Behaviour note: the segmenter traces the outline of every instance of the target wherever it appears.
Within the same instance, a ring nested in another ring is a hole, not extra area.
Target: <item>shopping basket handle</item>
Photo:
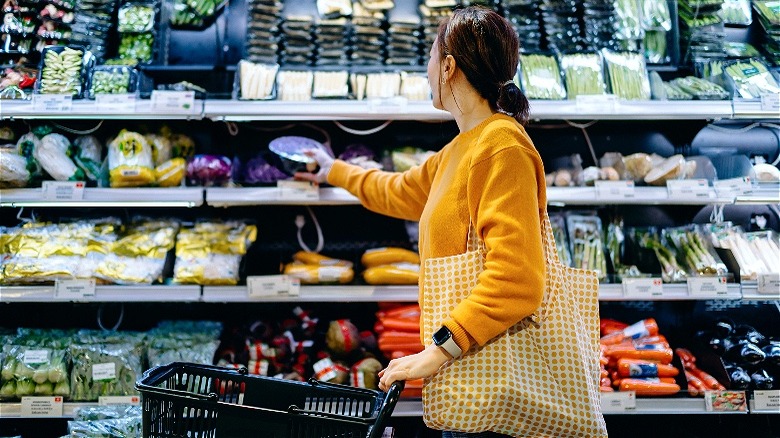
[[[368,438],[381,438],[384,432],[384,428],[388,421],[396,405],[405,386],[405,381],[400,380],[393,383],[387,393],[379,413],[378,414],[376,424]]]

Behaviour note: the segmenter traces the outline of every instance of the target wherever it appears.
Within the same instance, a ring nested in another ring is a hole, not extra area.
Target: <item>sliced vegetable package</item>
[[[766,269],[762,273],[780,273],[780,237],[775,231],[762,231],[758,232],[750,232],[745,234],[754,255],[758,256]]]
[[[567,214],[566,221],[572,255],[572,266],[576,268],[593,270],[597,272],[599,280],[606,280],[607,272],[607,266],[604,251],[604,240],[602,237],[602,224],[600,218],[595,215]]]
[[[567,95],[563,82],[563,76],[560,70],[555,56],[551,56],[540,54],[521,54],[519,66],[520,74],[520,83],[526,96],[530,99],[536,99],[559,100],[566,99]]]
[[[607,69],[611,92],[621,98],[628,100],[649,100],[651,96],[649,80],[644,57],[640,54],[625,52],[614,52],[604,49],[602,53],[607,65]]]
[[[606,93],[606,87],[604,76],[603,63],[600,55],[596,53],[591,54],[583,53],[581,54],[570,54],[561,56],[561,66],[564,72],[567,92],[569,99],[573,99],[580,95],[601,95]]]
[[[239,92],[238,98],[250,100],[265,99],[272,99],[274,96],[274,87],[279,66],[278,64],[260,64],[242,60],[238,66]]]

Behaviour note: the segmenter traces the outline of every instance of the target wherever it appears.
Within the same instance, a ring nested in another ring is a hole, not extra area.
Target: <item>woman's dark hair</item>
[[[506,113],[523,125],[527,122],[529,115],[529,103],[526,97],[512,80],[516,74],[519,58],[519,41],[516,33],[508,21],[492,10],[477,6],[473,6],[455,10],[452,14],[441,23],[438,29],[438,48],[442,60],[449,55],[453,56],[459,69],[464,73],[467,79],[480,95],[488,101],[493,109]]]

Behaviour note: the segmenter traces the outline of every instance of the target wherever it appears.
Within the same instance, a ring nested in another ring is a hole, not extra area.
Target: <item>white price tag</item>
[[[776,295],[780,295],[780,273],[768,273],[764,274],[759,274],[757,281],[757,292],[760,294]]]
[[[602,412],[623,412],[628,410],[632,410],[636,408],[636,395],[634,391],[619,391],[615,392],[601,392],[601,408]]]
[[[761,111],[769,111],[776,112],[780,115],[780,93],[769,93],[761,95]]]
[[[132,405],[136,406],[140,405],[140,396],[101,396],[98,400],[99,405]]]
[[[45,200],[62,201],[79,201],[83,199],[85,184],[83,181],[43,181],[42,188],[43,197]]]
[[[260,297],[297,296],[300,294],[300,280],[286,275],[271,275],[267,276],[247,276],[247,292],[249,298]]]
[[[195,101],[195,91],[180,91],[158,90],[153,90],[151,94],[151,110],[157,112],[182,112],[187,113],[194,111]]]
[[[598,198],[615,199],[635,198],[635,187],[633,181],[596,181],[595,185]]]
[[[96,291],[96,283],[94,279],[82,280],[68,280],[60,279],[55,281],[54,298],[72,300],[82,300],[95,297]]]
[[[623,278],[622,283],[624,296],[628,298],[653,298],[663,296],[663,290],[662,279],[658,278]]]
[[[739,178],[735,178],[713,181],[713,185],[718,196],[737,196],[752,192],[752,185],[749,177],[741,177]]]
[[[33,94],[33,109],[38,112],[68,112],[72,110],[72,102],[73,96],[69,94]]]
[[[93,381],[116,380],[116,364],[112,362],[108,363],[94,364],[92,366],[92,377]]]
[[[728,290],[727,279],[724,277],[706,277],[696,276],[696,277],[687,277],[687,283],[689,295],[693,297],[720,297],[728,294]]]
[[[23,359],[22,362],[26,365],[35,365],[44,364],[49,362],[49,350],[42,349],[38,350],[26,350],[23,355]]]
[[[584,110],[608,113],[613,113],[617,111],[619,104],[617,96],[609,94],[602,94],[598,95],[577,95],[575,101],[576,110]]]
[[[408,99],[400,96],[398,96],[391,98],[386,98],[382,99],[378,98],[372,98],[367,100],[368,112],[372,113],[381,112],[401,112],[405,111],[408,105]]]
[[[306,181],[281,180],[277,182],[277,187],[279,190],[279,194],[280,200],[293,201],[298,201],[302,200],[309,201],[314,201],[319,200],[320,196],[318,186]]]
[[[55,396],[53,397],[22,397],[21,406],[21,417],[63,417],[63,397],[59,396]]]
[[[759,411],[766,411],[780,413],[780,390],[754,390],[754,410]]]
[[[710,192],[709,185],[706,179],[695,179],[693,180],[667,180],[667,186],[668,196],[671,198],[710,198]]]
[[[705,391],[705,409],[710,412],[715,411],[747,411],[747,397],[745,391],[723,390],[725,391]]]
[[[95,95],[95,102],[97,110],[107,112],[112,112],[133,113],[136,109],[136,94],[123,93],[121,94],[99,94]]]

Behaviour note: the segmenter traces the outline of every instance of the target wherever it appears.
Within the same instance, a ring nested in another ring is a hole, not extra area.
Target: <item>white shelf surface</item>
[[[708,197],[670,197],[666,187],[634,187],[634,197],[620,197],[600,196],[595,187],[547,187],[548,204],[557,205],[608,205],[612,204],[629,205],[698,205],[721,204],[734,204],[735,197],[718,197],[712,188]]]
[[[747,281],[743,281],[741,285],[742,295],[743,300],[756,301],[780,301],[780,291],[775,293],[759,293],[758,288],[757,282],[753,281],[751,282]]]
[[[697,300],[737,300],[742,299],[742,292],[739,284],[728,284],[726,295],[703,295],[691,296],[686,283],[680,284],[663,284],[663,295],[651,297],[630,297],[624,296],[623,284],[600,284],[599,291],[599,301],[674,301]]]
[[[194,207],[203,205],[203,187],[178,187],[174,188],[84,188],[82,200],[51,200],[45,199],[42,189],[38,188],[8,189],[0,189],[0,207],[48,206],[65,207],[109,207],[113,206],[120,207]]]
[[[619,100],[612,104],[583,104],[574,100],[554,101],[535,100],[530,102],[531,119],[574,119],[627,120],[696,120],[730,118],[732,114],[732,106],[730,101],[688,101],[682,102],[660,101],[633,101]]]
[[[174,286],[158,285],[100,285],[95,287],[95,296],[78,301],[83,302],[198,302],[201,298],[201,286],[195,285],[178,285]],[[0,286],[0,302],[69,302],[73,300],[55,297],[55,286]]]
[[[418,286],[355,286],[351,285],[341,286],[301,286],[299,296],[283,296],[249,297],[247,286],[204,286],[202,300],[206,302],[377,302],[384,301],[417,302],[418,298]]]
[[[733,118],[740,119],[780,119],[780,111],[763,109],[760,100],[745,100],[737,99],[733,101]]]
[[[204,117],[215,120],[238,121],[267,120],[272,121],[315,120],[410,120],[449,121],[454,119],[449,113],[434,108],[431,101],[405,101],[401,99],[392,99],[388,100],[371,100],[365,101],[333,100],[289,101],[256,101],[210,100],[204,103]]]
[[[202,118],[204,101],[196,100],[193,108],[186,112],[182,111],[177,112],[152,110],[151,99],[137,99],[134,104],[114,110],[107,110],[99,108],[94,100],[73,100],[71,111],[43,111],[35,108],[32,101],[3,100],[0,104],[0,119],[91,119],[100,120],[104,119],[125,120],[129,119],[140,120],[156,119],[165,120],[193,120]]]
[[[328,187],[319,189],[319,200],[283,199],[281,189],[274,187],[240,188],[214,188],[207,188],[205,198],[208,205],[220,207],[251,205],[359,205],[359,200],[343,188]]]

